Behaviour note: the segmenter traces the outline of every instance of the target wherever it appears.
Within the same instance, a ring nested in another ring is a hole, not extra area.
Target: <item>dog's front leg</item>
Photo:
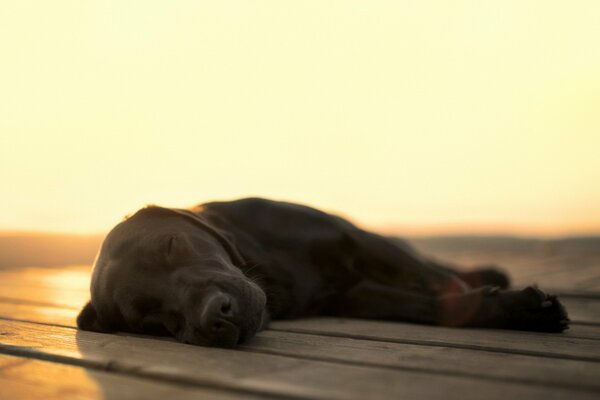
[[[437,296],[399,289],[395,287],[370,280],[364,280],[345,293],[334,308],[334,315],[359,318],[411,321],[430,324],[437,324],[438,319],[438,303]]]
[[[487,286],[459,295],[449,295],[439,297],[438,308],[439,324],[449,326],[465,326],[550,332],[561,332],[568,328],[569,320],[566,312],[556,296],[550,296],[535,287],[530,287],[520,290],[501,290],[496,287]]]

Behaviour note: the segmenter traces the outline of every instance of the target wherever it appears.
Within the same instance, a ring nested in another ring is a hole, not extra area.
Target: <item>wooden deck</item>
[[[83,398],[132,399],[181,399],[196,398],[219,399],[391,399],[595,399],[600,397],[600,247],[574,248],[564,244],[555,249],[535,246],[527,251],[493,249],[460,251],[431,242],[417,242],[417,246],[462,263],[498,262],[509,267],[517,285],[538,282],[544,288],[561,294],[573,321],[571,329],[562,335],[494,330],[452,329],[401,323],[322,318],[272,323],[271,328],[237,350],[205,348],[181,344],[172,340],[122,334],[110,335],[78,331],[75,327],[75,315],[88,297],[89,266],[72,266],[61,268],[0,268],[0,399],[70,399]]]

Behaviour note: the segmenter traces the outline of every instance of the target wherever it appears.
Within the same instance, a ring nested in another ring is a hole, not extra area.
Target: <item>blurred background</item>
[[[600,233],[600,1],[505,1],[501,3],[464,0],[415,2],[365,1],[144,1],[4,1],[0,7],[0,181],[0,265],[31,265],[90,262],[103,235],[124,216],[149,203],[185,208],[206,201],[256,196],[299,202],[343,215],[360,225],[386,234],[412,237],[426,249],[454,249],[480,235],[526,237],[536,242]],[[439,235],[455,240],[440,244]]]

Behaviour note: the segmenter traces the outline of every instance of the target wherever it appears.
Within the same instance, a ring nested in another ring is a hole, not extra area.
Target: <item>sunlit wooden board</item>
[[[593,298],[582,298],[563,296],[561,300],[568,311],[569,317],[572,321],[576,321],[600,325],[600,296]]]
[[[336,362],[351,363],[358,365],[431,372],[454,376],[467,376],[475,378],[533,383],[546,386],[600,391],[598,376],[600,372],[600,365],[594,362],[560,359],[551,361],[547,358],[498,352],[474,350],[440,346],[431,346],[384,342],[372,340],[360,340],[334,336],[298,334],[268,330],[260,334],[241,348],[273,354],[295,355],[306,358]]]
[[[40,306],[36,304],[31,304],[7,301],[0,300],[0,317],[25,321],[29,321],[75,327],[79,309],[49,306]],[[572,338],[577,338],[600,339],[600,316],[597,311],[600,309],[600,300],[570,298],[565,300],[569,308],[571,316],[576,321],[590,321],[594,324],[572,324],[570,329],[560,334],[561,337]],[[420,325],[422,330],[428,330],[439,331],[448,338],[453,337],[446,335],[446,328],[431,327],[431,326]],[[347,326],[340,325],[339,335],[347,333]],[[371,325],[381,323],[385,328],[388,322],[368,321]],[[393,323],[400,326],[405,324],[399,323]],[[536,333],[525,333],[533,336]],[[466,330],[460,330],[463,334]],[[489,330],[483,330],[484,334]],[[547,336],[542,333],[538,335]]]
[[[230,400],[241,399],[259,399],[259,397],[219,391],[207,388],[184,386],[173,383],[159,383],[151,380],[101,371],[88,369],[81,367],[0,354],[0,399],[23,400],[42,399],[46,400],[97,399],[120,399],[124,400],[145,399],[167,399],[171,400],[198,399]]]
[[[541,287],[547,288],[551,291],[561,292],[562,291],[583,292],[592,290],[600,284],[600,264],[591,264],[578,269],[570,268],[552,273],[542,274],[528,278],[529,283],[536,283]]]
[[[414,324],[400,324],[392,322],[341,319],[337,318],[312,318],[308,319],[285,321],[272,321],[271,329],[300,333],[312,333],[324,335],[343,335],[347,337],[377,340],[400,341],[407,343],[448,346],[520,354],[537,355],[549,357],[600,361],[600,341],[589,339],[570,338],[557,334],[550,334],[502,330],[472,329],[461,329],[426,326]]]
[[[36,297],[37,290],[21,290],[20,295],[13,298],[8,298],[0,296],[0,316],[30,320],[65,325],[74,325],[76,317],[81,307],[74,304],[67,307],[47,305],[52,302],[45,302],[43,297]],[[563,298],[562,300],[566,307],[572,321],[600,326],[600,299]],[[592,326],[586,327],[573,324],[570,329],[564,334],[579,337],[585,337],[585,332],[594,335],[590,337],[597,337],[596,329]]]
[[[91,266],[85,265],[73,265],[75,266],[53,267],[44,268],[38,267],[25,267],[4,269],[0,269],[0,288],[3,286],[28,286],[52,288],[67,288],[70,290],[80,290],[85,291],[89,290],[91,271]]]
[[[6,318],[25,321],[37,322],[47,324],[59,325],[76,328],[76,318],[78,314],[78,310],[69,308],[42,306],[27,304],[12,303],[0,301],[0,318]]]
[[[90,269],[86,266],[76,266],[63,269],[55,268],[27,268],[20,270],[0,271],[0,300],[20,300],[21,302],[40,305],[51,305],[79,310],[89,298],[89,279]],[[571,320],[590,323],[600,323],[600,293],[596,299],[565,296],[561,299],[567,308]]]
[[[599,325],[574,325],[572,330],[562,335],[486,330],[464,330],[385,322],[352,320],[314,319],[273,323],[274,330],[265,331],[236,351],[189,346],[166,340],[118,335],[101,335],[72,329],[78,310],[88,298],[89,266],[51,269],[0,270],[0,319],[0,352],[18,353],[22,356],[65,359],[92,363],[97,368],[109,368],[117,373],[131,374],[133,370],[140,377],[160,382],[183,381],[206,387],[218,387],[264,395],[317,398],[385,398],[391,396],[409,398],[435,397],[446,398],[485,397],[493,398],[498,393],[530,398],[552,398],[558,394],[570,398],[584,398],[598,393]],[[599,299],[563,297],[572,318],[598,322]],[[259,366],[249,378],[246,374],[248,365]],[[9,319],[37,322],[33,324],[17,322]],[[66,326],[43,326],[44,323]],[[332,388],[325,376],[331,377]]]
[[[257,394],[284,395],[312,398],[360,399],[380,399],[397,398],[410,399],[433,398],[446,399],[495,398],[561,399],[566,397],[580,399],[595,398],[595,391],[584,387],[578,389],[483,379],[476,377],[450,375],[405,369],[382,368],[369,365],[362,366],[329,361],[315,361],[300,357],[284,356],[214,348],[207,348],[145,338],[78,332],[72,329],[6,321],[0,321],[2,340],[0,351],[18,353],[22,356],[84,360],[101,368],[109,368],[115,372],[131,373],[159,381],[178,380],[211,387],[225,387],[235,390],[251,391]]]
[[[359,340],[341,337],[319,336],[267,330],[258,334],[256,338],[239,349],[296,357],[300,356],[316,359],[339,361],[346,363],[376,365],[384,367],[416,369],[442,373],[480,376],[488,378],[535,382],[568,387],[574,382],[591,387],[600,387],[600,381],[596,386],[596,374],[589,375],[595,368],[587,362],[562,360],[560,364],[550,363],[545,358],[517,355],[509,355],[498,352],[494,352],[438,346],[419,345],[402,343],[378,342],[371,340]],[[11,315],[18,319],[33,320],[43,318],[44,313],[31,306],[23,306],[18,309],[3,308],[4,304],[0,303],[0,317],[7,318]],[[600,338],[600,327],[593,332],[596,338]],[[348,332],[338,332],[342,335]],[[65,320],[66,325],[71,321]],[[50,313],[49,317],[56,317]]]
[[[89,292],[64,290],[60,288],[40,288],[7,286],[9,287],[0,287],[0,300],[17,300],[22,303],[36,304],[75,309],[81,309],[90,298]]]

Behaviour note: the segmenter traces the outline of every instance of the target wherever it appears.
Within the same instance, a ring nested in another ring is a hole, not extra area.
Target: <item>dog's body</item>
[[[266,326],[268,320],[316,315],[329,315],[398,320],[453,326],[474,326],[559,332],[567,328],[568,320],[565,312],[556,298],[531,287],[520,291],[498,290],[508,287],[508,278],[490,267],[470,273],[461,273],[418,254],[405,243],[362,230],[344,219],[301,205],[253,198],[235,201],[207,203],[190,210],[150,207],[143,209],[114,228],[104,242],[95,264],[91,288],[92,299],[79,315],[78,324],[83,329],[98,331],[127,331],[175,336],[180,341],[203,345],[231,346],[251,336]]]

